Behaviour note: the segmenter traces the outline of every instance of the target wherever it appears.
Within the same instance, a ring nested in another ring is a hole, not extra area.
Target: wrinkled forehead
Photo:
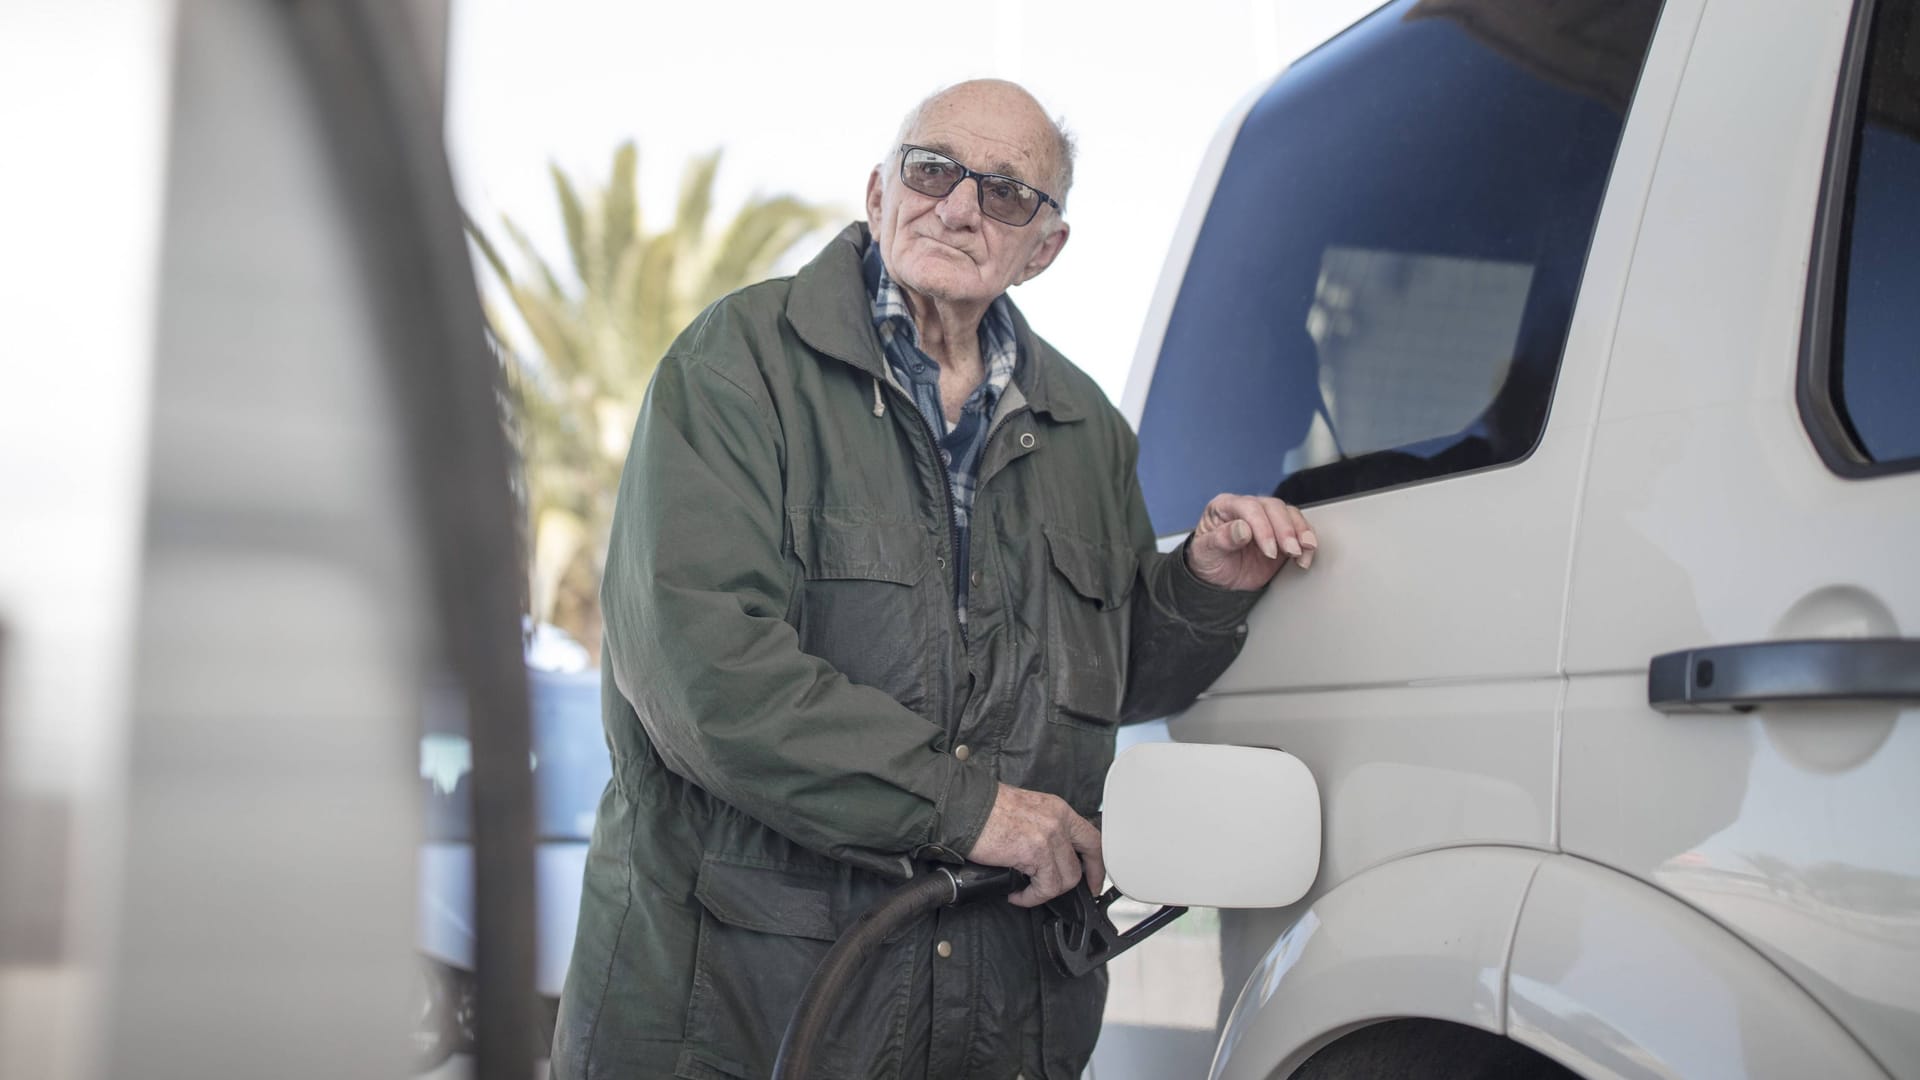
[[[952,94],[928,102],[902,141],[943,152],[978,171],[998,173],[1040,184],[1052,183],[1058,172],[1053,146],[1057,141],[1051,122],[1029,100],[1010,94]]]

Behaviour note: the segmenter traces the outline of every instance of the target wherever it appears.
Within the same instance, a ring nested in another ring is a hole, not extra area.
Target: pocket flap
[[[1053,564],[1079,594],[1109,610],[1119,607],[1132,588],[1137,571],[1137,554],[1125,544],[1098,543],[1052,526],[1045,526],[1044,531]]]
[[[794,550],[810,580],[860,579],[885,581],[905,585],[915,585],[926,573],[935,556],[927,529],[920,522],[898,519],[873,519],[854,511],[815,508],[789,508],[788,513],[793,535]]]
[[[705,909],[720,921],[739,928],[765,933],[827,941],[837,939],[830,892],[795,873],[778,868],[722,862],[710,855],[702,864],[695,887],[695,896]]]

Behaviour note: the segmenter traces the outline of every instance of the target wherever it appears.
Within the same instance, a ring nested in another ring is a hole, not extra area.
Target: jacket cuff
[[[992,769],[984,763],[970,764],[947,757],[952,771],[946,789],[937,805],[926,842],[914,852],[915,857],[955,863],[963,862],[986,825],[997,796],[999,782]]]
[[[1167,573],[1168,605],[1175,614],[1199,631],[1218,634],[1239,632],[1247,616],[1264,593],[1264,589],[1243,591],[1215,586],[1200,579],[1192,570],[1186,558],[1190,537],[1165,560],[1171,564]]]

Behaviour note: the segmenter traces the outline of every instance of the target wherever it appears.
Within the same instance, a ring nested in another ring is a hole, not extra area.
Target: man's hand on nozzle
[[[1016,906],[1035,907],[1071,889],[1085,877],[1096,890],[1105,882],[1100,831],[1056,796],[1001,783],[988,820],[966,857],[983,865],[1015,868],[1030,877],[1028,887],[1008,897]]]

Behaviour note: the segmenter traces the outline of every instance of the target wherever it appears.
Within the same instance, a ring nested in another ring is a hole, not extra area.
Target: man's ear
[[[1048,268],[1066,244],[1070,231],[1070,225],[1062,219],[1043,241],[1021,271],[1013,284],[1020,284],[1032,279]]]
[[[881,165],[876,165],[870,174],[867,186],[866,199],[866,209],[869,228],[871,233],[877,236],[880,229],[880,222],[883,199],[883,186]]]

